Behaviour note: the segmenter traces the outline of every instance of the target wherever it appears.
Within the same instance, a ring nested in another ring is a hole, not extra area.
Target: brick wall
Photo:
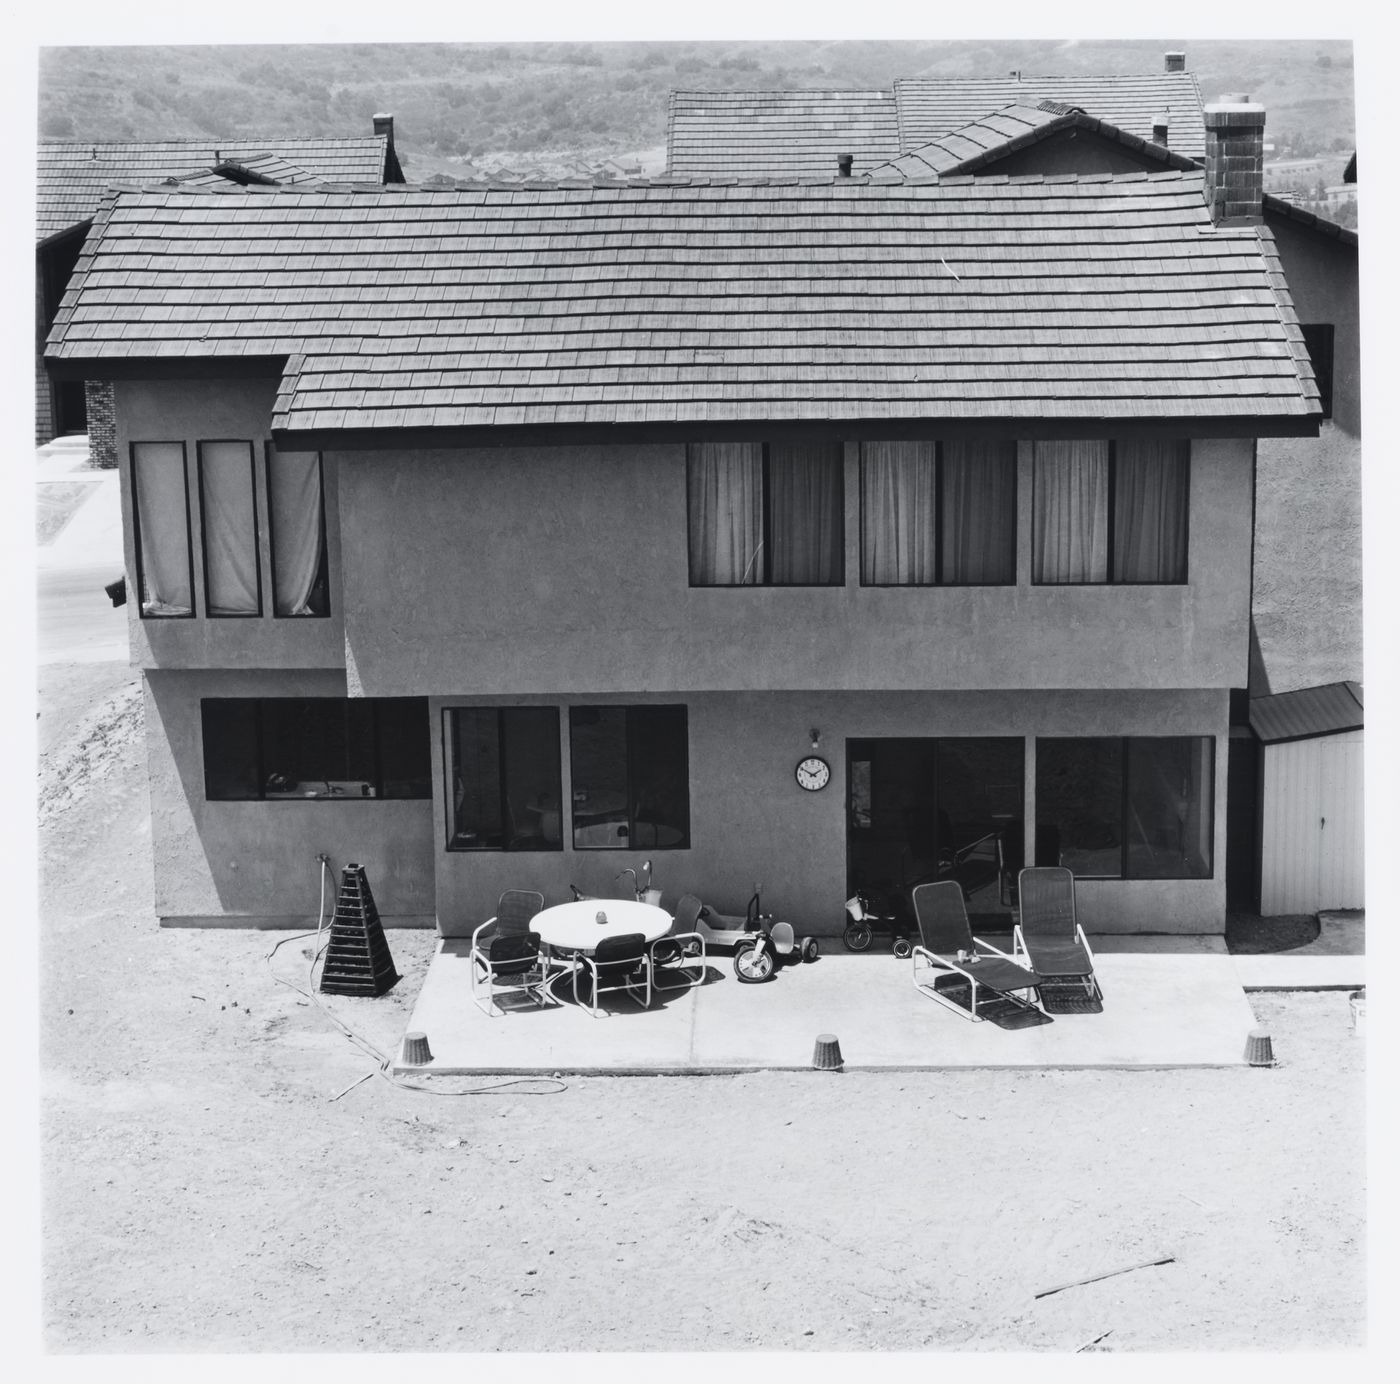
[[[88,432],[91,466],[111,469],[117,467],[115,425],[115,409],[113,388],[111,382],[87,381],[85,387]]]

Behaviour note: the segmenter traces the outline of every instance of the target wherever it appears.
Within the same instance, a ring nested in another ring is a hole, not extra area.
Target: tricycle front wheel
[[[861,922],[852,922],[845,927],[842,939],[847,949],[854,952],[862,952],[870,947],[872,939],[872,929],[868,924]]]
[[[767,940],[762,940],[736,948],[733,964],[735,975],[741,983],[760,983],[771,978],[776,970],[776,955],[772,946]]]

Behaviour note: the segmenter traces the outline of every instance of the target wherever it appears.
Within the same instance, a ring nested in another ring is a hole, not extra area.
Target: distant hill
[[[553,167],[567,160],[633,156],[654,172],[664,161],[667,97],[671,88],[887,87],[898,76],[1106,73],[1160,71],[1165,50],[1183,49],[1207,99],[1229,92],[1247,93],[1268,108],[1267,137],[1278,158],[1346,154],[1355,146],[1351,45],[1344,41],[890,42],[845,41],[287,45],[49,48],[40,53],[40,136],[67,139],[343,134],[367,131],[376,110],[395,113],[398,146],[410,180],[463,172],[465,163]]]

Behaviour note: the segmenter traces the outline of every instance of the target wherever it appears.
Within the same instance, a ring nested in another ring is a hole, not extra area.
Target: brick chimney
[[[1174,51],[1165,53],[1165,69],[1166,73],[1181,72],[1186,71],[1186,56],[1184,52]]]
[[[845,153],[837,155],[838,172],[838,176],[845,178],[849,178],[852,174],[853,160],[853,155],[849,153]]]
[[[1262,218],[1264,107],[1250,102],[1248,95],[1229,95],[1205,106],[1205,197],[1214,223],[1258,221]]]

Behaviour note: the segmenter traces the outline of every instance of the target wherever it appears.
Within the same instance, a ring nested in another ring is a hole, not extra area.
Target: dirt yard
[[[1352,1034],[1344,992],[1254,997],[1257,1017],[1273,1036],[1277,1068],[1205,1071],[873,1074],[790,1073],[718,1077],[567,1079],[457,1097],[398,1089],[378,1076],[345,1091],[375,1063],[292,988],[277,984],[264,958],[281,934],[162,930],[153,921],[144,756],[128,669],[42,669],[43,831],[41,846],[44,1333],[50,1352],[283,1351],[832,1350],[1149,1351],[1359,1347],[1365,1341],[1363,1039]],[[435,942],[432,933],[388,934],[403,981],[382,1000],[330,1000],[335,1015],[386,1051],[400,1036]],[[305,983],[304,942],[287,943],[274,958],[277,976]],[[1058,1284],[1170,1256],[1170,1261],[1037,1298]],[[95,758],[76,743],[98,729]]]

